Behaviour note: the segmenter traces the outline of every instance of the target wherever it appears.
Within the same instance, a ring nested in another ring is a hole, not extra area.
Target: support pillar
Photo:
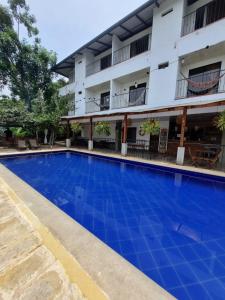
[[[90,117],[90,121],[89,132],[89,137],[88,146],[88,150],[91,151],[93,150],[93,121],[92,117]]]
[[[70,124],[69,120],[67,120],[66,133],[66,137],[67,135],[66,140],[66,147],[69,148],[71,147],[71,143],[70,132]]]
[[[183,165],[184,162],[185,152],[184,142],[185,138],[185,130],[187,122],[187,107],[183,108],[183,113],[182,115],[181,126],[180,143],[178,148],[177,151],[177,159],[176,161],[178,165]]]
[[[127,155],[127,126],[128,128],[127,119],[127,114],[125,114],[124,117],[123,135],[122,143],[121,152],[122,155],[125,156]]]

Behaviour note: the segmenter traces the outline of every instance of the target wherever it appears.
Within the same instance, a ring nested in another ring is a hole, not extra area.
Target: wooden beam
[[[70,137],[70,124],[69,120],[67,120],[66,131],[67,139],[71,138]]]
[[[182,118],[181,123],[181,127],[180,142],[180,147],[184,147],[185,134],[185,130],[187,122],[187,110],[186,106],[183,110]]]
[[[128,125],[127,118],[127,114],[124,115],[124,119],[123,134],[123,141],[121,142],[126,143],[127,141],[127,129]]]
[[[155,113],[166,112],[171,112],[182,111],[185,107],[187,110],[189,109],[206,108],[211,107],[224,106],[225,104],[225,100],[223,100],[221,101],[215,102],[202,104],[194,105],[187,105],[170,107],[158,109],[147,110],[139,112],[129,112],[125,114],[130,115],[138,115]],[[94,115],[90,116],[93,118],[102,118],[116,116],[124,116],[125,113],[123,112],[119,113],[113,113],[102,115]],[[80,117],[71,117],[70,120],[78,120],[87,119],[91,117],[89,116],[82,116]],[[60,119],[64,120],[68,119],[68,117],[63,117]]]
[[[93,119],[94,118],[90,117],[90,121],[89,134],[89,140],[91,140],[92,142],[93,136]]]

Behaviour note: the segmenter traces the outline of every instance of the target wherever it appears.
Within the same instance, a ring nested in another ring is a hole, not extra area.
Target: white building
[[[122,135],[123,141],[122,153],[127,154],[127,141],[134,149],[136,144],[139,149],[146,149],[146,142],[149,148],[149,136],[142,135],[140,128],[142,121],[149,118],[157,118],[160,122],[161,131],[158,137],[153,137],[150,143],[151,152],[165,152],[172,156],[176,156],[178,147],[178,162],[183,163],[184,146],[188,149],[197,144],[209,144],[218,145],[225,144],[225,138],[215,127],[213,123],[214,118],[218,112],[224,110],[225,94],[225,0],[150,0],[120,21],[80,48],[55,66],[54,71],[69,78],[69,84],[60,90],[61,94],[73,93],[75,102],[74,112],[70,112],[69,116],[64,118],[71,122],[77,121],[83,124],[82,137],[90,141],[88,148],[92,149],[92,141],[107,138],[116,143],[116,149],[120,148]],[[111,122],[111,133],[109,137],[97,136],[95,132],[90,133],[91,124],[102,120]]]

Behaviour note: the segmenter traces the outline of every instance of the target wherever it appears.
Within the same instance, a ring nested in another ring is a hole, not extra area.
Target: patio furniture
[[[212,149],[209,153],[208,151],[208,157],[204,157],[203,160],[210,168],[214,167],[219,159],[219,157],[221,153],[221,149],[216,149],[218,150],[214,151],[213,155],[212,153]]]
[[[17,142],[17,148],[20,150],[26,150],[27,148],[26,141],[24,140],[20,140],[20,138]]]
[[[194,152],[193,148],[192,150],[191,147],[188,147],[189,156],[190,156],[192,163],[192,165],[197,167],[201,161],[201,156],[198,154],[203,150],[197,149],[196,148]]]
[[[37,140],[35,139],[29,139],[30,148],[33,149],[38,149],[39,147],[38,143],[37,145]]]

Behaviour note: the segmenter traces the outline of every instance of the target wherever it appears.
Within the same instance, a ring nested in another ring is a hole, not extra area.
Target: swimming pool
[[[213,180],[213,179],[185,172],[153,168],[147,165],[135,164],[74,153],[62,153],[31,155],[5,158],[0,160],[3,164],[73,218],[164,288],[179,299],[225,299],[225,182]]]

